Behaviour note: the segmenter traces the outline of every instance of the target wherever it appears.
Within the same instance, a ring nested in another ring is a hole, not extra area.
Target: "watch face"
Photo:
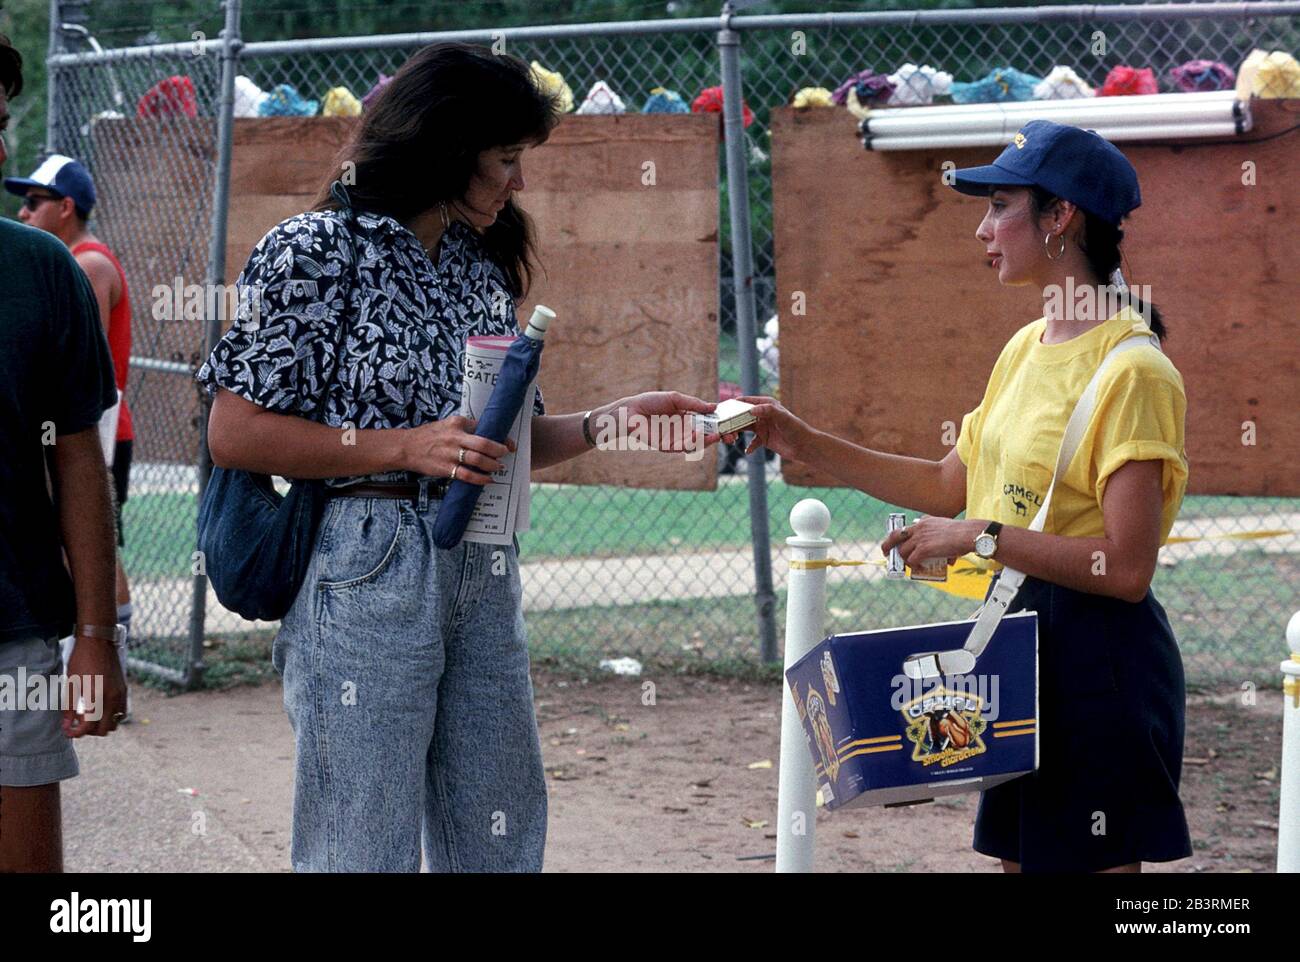
[[[990,557],[994,552],[996,545],[996,541],[994,537],[986,533],[977,536],[975,543],[976,552],[983,557]]]

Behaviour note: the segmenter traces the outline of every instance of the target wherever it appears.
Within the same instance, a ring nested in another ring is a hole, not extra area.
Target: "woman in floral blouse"
[[[327,478],[331,491],[306,579],[278,634],[273,652],[297,746],[292,862],[297,871],[418,871],[422,860],[436,871],[539,871],[545,842],[547,799],[532,698],[516,548],[465,542],[445,552],[432,544],[433,525],[448,478],[485,485],[509,448],[472,434],[473,423],[458,415],[466,337],[517,334],[515,309],[528,288],[535,253],[530,221],[512,198],[524,185],[522,154],[548,137],[559,116],[522,61],[467,44],[438,44],[419,51],[405,64],[363,118],[332,179],[347,187],[324,190],[315,208],[275,226],[255,248],[238,283],[259,293],[196,376],[214,397],[207,436],[214,463],[295,478]],[[623,398],[584,414],[546,416],[539,396],[532,426],[531,463],[540,468],[578,456],[593,446],[592,429],[626,408],[627,418],[706,413],[715,405],[672,391]]]

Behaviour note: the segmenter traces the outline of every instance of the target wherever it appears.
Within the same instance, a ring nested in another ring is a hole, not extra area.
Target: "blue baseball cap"
[[[30,188],[39,187],[59,196],[71,198],[80,211],[87,215],[94,209],[96,196],[93,180],[84,166],[73,158],[58,154],[52,154],[45,159],[31,176],[26,178],[14,177],[5,178],[3,182],[6,191],[19,196],[25,196]]]
[[[1115,146],[1094,131],[1045,120],[1034,120],[1025,124],[1007,147],[992,164],[955,170],[953,187],[961,193],[982,196],[999,186],[1039,186],[1116,226],[1141,203],[1138,179],[1132,164]]]

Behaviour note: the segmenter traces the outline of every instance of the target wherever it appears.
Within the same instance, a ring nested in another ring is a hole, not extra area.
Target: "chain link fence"
[[[51,145],[89,162],[101,195],[92,228],[116,251],[126,270],[133,301],[134,347],[128,391],[138,439],[130,496],[124,510],[125,558],[136,610],[133,657],[193,681],[206,644],[231,646],[269,637],[214,605],[196,606],[194,545],[203,409],[188,375],[204,357],[207,314],[158,309],[186,284],[203,281],[213,227],[222,41],[215,39],[86,55],[76,38],[65,37],[63,52],[52,51]],[[675,669],[752,667],[760,662],[748,478],[758,464],[742,460],[713,493],[534,485],[533,530],[521,538],[528,625],[535,657],[585,669],[606,657],[629,656]],[[968,81],[1007,65],[1039,76],[1064,63],[1095,87],[1116,63],[1151,67],[1167,91],[1169,69],[1193,58],[1214,59],[1236,67],[1252,48],[1300,50],[1300,4],[1284,15],[1244,17],[1240,11],[1187,19],[1184,4],[1159,19],[1110,19],[1081,7],[1015,11],[1038,22],[997,23],[997,11],[948,11],[952,23],[936,23],[934,15],[889,14],[870,24],[844,16],[735,17],[745,98],[755,117],[745,132],[758,332],[780,309],[775,297],[768,121],[771,112],[804,86],[833,87],[868,66],[887,74],[906,62],[928,64]],[[1283,627],[1300,594],[1300,500],[1278,498],[1188,497],[1174,534],[1203,539],[1164,554],[1154,583],[1182,642],[1190,682],[1208,684],[1273,676]],[[578,103],[594,82],[605,81],[636,111],[655,87],[674,89],[687,101],[720,81],[717,19],[506,30],[506,51],[563,74]],[[317,102],[338,85],[360,97],[432,36],[249,44],[233,51],[238,70],[265,91],[284,83]],[[849,569],[832,571],[828,593],[828,631],[965,618],[976,605],[917,585],[897,586]],[[829,505],[840,556],[881,539],[890,507],[851,490],[787,487],[770,462],[763,479],[776,585],[775,626],[784,624],[785,538],[791,506],[804,497],[819,497]],[[740,383],[742,370],[731,275],[727,182],[720,150],[721,289],[720,379]],[[182,107],[137,117],[142,97]],[[767,366],[751,373],[762,392],[780,391]],[[487,44],[500,37],[485,29],[454,37]],[[1292,534],[1256,540],[1223,537],[1281,529]],[[1093,54],[1099,30],[1105,39],[1105,54]],[[225,281],[243,266],[228,264]]]

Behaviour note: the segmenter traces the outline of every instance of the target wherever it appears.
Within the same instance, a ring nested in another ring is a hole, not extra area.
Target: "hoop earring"
[[[448,228],[450,221],[445,201],[439,201],[439,209],[442,225],[444,229]]]
[[[1063,257],[1066,247],[1066,241],[1063,235],[1058,235],[1060,242],[1060,248],[1055,256],[1051,253],[1051,249],[1049,243],[1053,235],[1050,232],[1045,235],[1044,240],[1045,253],[1049,260],[1057,260]]]

